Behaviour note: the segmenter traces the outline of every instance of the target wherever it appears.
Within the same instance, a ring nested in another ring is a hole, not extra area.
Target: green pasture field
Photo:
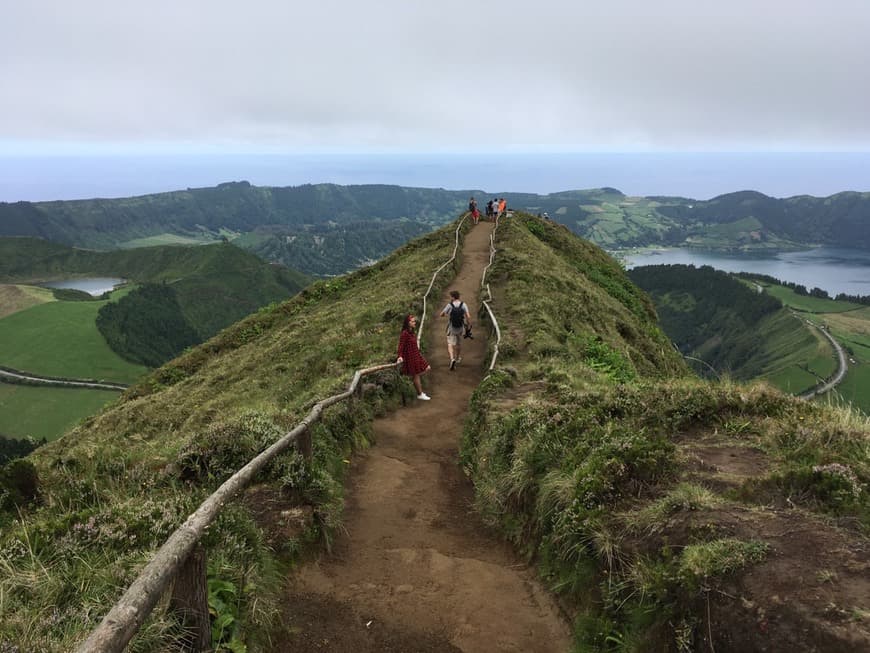
[[[88,301],[78,302],[55,301],[36,305],[0,319],[0,365],[36,374],[56,377],[97,379],[131,384],[149,370],[145,367],[124,361],[110,349],[95,325],[97,312],[106,301]],[[118,291],[114,296],[129,292],[129,287]]]
[[[582,205],[582,208],[590,214],[581,224],[585,225],[590,239],[602,247],[616,247],[625,242],[652,232],[660,233],[667,231],[667,227],[660,222],[659,217],[650,203],[630,199],[618,204],[605,202],[600,205]]]
[[[822,314],[815,321],[823,321],[829,328],[831,333],[840,344],[851,351],[856,364],[849,363],[846,377],[835,391],[837,395],[865,413],[870,415],[870,308],[848,302],[821,299],[796,295],[793,291],[782,286],[764,284],[765,290],[793,308]]]
[[[128,249],[166,245],[196,245],[214,243],[216,239],[214,237],[204,235],[200,237],[183,236],[169,233],[165,233],[147,237],[134,239],[120,243],[119,247],[123,249]]]
[[[815,313],[838,313],[864,308],[860,305],[848,302],[799,295],[787,287],[776,285],[770,285],[759,282],[769,294],[779,299],[786,305],[800,311]]]
[[[793,394],[798,394],[807,390],[818,384],[818,379],[812,374],[801,368],[794,366],[790,366],[762,378],[783,391]]]
[[[847,349],[851,359],[856,361],[853,365],[850,361],[846,377],[836,390],[840,397],[870,416],[870,308],[845,314],[830,315],[825,318],[829,325],[833,336]]]
[[[849,365],[849,370],[843,382],[836,388],[835,392],[844,400],[862,411],[866,414],[870,415],[870,393],[867,392],[870,387],[870,362],[864,361],[856,365]]]
[[[121,243],[117,246],[122,249],[131,249],[135,248],[168,245],[198,245],[215,243],[221,237],[225,237],[231,241],[241,234],[221,227],[217,234],[208,231],[204,231],[196,235],[185,235],[170,233],[163,233],[147,237],[132,239]]]
[[[39,439],[55,440],[83,419],[98,412],[101,408],[115,399],[119,393],[114,391],[95,390],[72,388],[43,387],[0,383],[0,433],[13,438],[31,437]]]
[[[754,333],[747,333],[744,337],[759,340],[763,345],[750,361],[741,368],[740,378],[762,378],[787,393],[800,393],[817,385],[820,377],[826,379],[836,368],[834,354],[829,342],[817,329],[806,324],[805,320],[783,309],[761,320]]]

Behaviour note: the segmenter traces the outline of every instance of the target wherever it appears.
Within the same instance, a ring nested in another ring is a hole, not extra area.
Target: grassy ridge
[[[13,642],[24,650],[69,650],[93,627],[153,551],[211,489],[301,418],[315,401],[345,389],[355,368],[393,361],[402,318],[409,311],[418,311],[433,271],[449,258],[453,247],[452,227],[414,241],[376,266],[340,278],[316,283],[284,304],[267,307],[157,370],[123,395],[120,402],[30,456],[40,477],[41,501],[26,508],[21,517],[8,504],[0,515],[0,593],[9,599],[0,603],[0,642]],[[392,372],[381,378],[379,388],[351,410],[344,404],[328,409],[324,422],[314,428],[315,465],[307,468],[292,451],[272,466],[264,478],[275,493],[318,511],[316,524],[269,545],[268,536],[239,501],[227,507],[209,535],[209,570],[214,579],[230,582],[235,589],[237,615],[248,629],[242,636],[255,648],[256,638],[274,625],[280,589],[275,552],[291,556],[304,542],[328,536],[340,520],[343,462],[352,448],[366,444],[368,419],[409,387]],[[132,651],[172,650],[178,629],[159,610],[144,628]],[[445,284],[451,276],[449,269],[438,284]]]
[[[833,514],[870,530],[870,510],[865,490],[870,479],[870,424],[855,415],[798,401],[766,386],[707,383],[686,375],[679,358],[642,308],[645,300],[617,302],[630,310],[613,312],[616,293],[595,289],[579,294],[573,284],[574,270],[615,283],[616,273],[599,255],[579,255],[584,246],[571,244],[544,254],[538,243],[572,242],[560,227],[520,214],[500,229],[493,278],[497,291],[493,306],[505,337],[504,358],[475,394],[461,449],[464,466],[475,482],[477,505],[487,519],[540,564],[552,587],[575,607],[578,651],[680,651],[771,646],[802,649],[808,636],[825,650],[850,650],[851,634],[825,625],[826,601],[799,592],[810,582],[817,597],[827,596],[821,586],[832,576],[819,567],[819,551],[783,547],[782,532],[793,527],[815,541],[842,537],[860,549],[861,536],[843,536],[825,521]],[[807,622],[780,607],[783,594],[797,604],[797,614],[812,614]],[[646,348],[635,348],[633,334],[646,333]],[[782,568],[802,568],[807,576],[782,575]],[[578,348],[571,333],[588,333]],[[765,615],[765,632],[758,631],[759,614]]]

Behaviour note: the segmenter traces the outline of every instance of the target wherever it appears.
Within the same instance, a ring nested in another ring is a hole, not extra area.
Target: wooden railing
[[[361,393],[361,380],[363,376],[391,369],[398,369],[398,364],[392,363],[356,370],[347,391],[318,402],[298,425],[244,466],[207,498],[165,542],[114,606],[76,651],[80,653],[118,653],[126,647],[167,589],[172,580],[176,579],[169,607],[180,614],[193,638],[188,644],[190,650],[199,651],[210,649],[210,631],[205,589],[206,557],[198,542],[224,505],[249,484],[264,466],[295,443],[304,457],[310,461],[312,450],[310,427],[321,418],[324,409]],[[423,298],[423,313],[418,334],[418,343],[426,313],[426,303],[438,274],[454,260],[458,251],[460,230],[468,214],[463,214],[455,232],[455,244],[451,258],[436,270]]]
[[[482,275],[481,286],[486,289],[487,299],[481,301],[485,308],[492,323],[496,336],[496,341],[493,348],[493,355],[488,370],[491,372],[495,367],[499,352],[499,345],[501,341],[501,335],[498,323],[490,305],[493,299],[490,287],[486,280],[486,276],[489,269],[493,263],[496,251],[494,244],[494,240],[495,234],[498,228],[498,222],[490,235],[490,257],[489,262],[485,267]]]

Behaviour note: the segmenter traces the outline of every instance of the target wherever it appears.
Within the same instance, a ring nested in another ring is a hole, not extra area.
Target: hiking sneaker
[[[422,400],[427,401],[431,399],[430,395],[429,397],[425,392],[420,394],[416,397],[420,400]]]
[[[455,361],[456,364],[460,364],[462,362],[462,358],[460,355]]]
[[[459,362],[455,359],[451,359],[451,361],[449,367],[449,368],[451,371],[455,370],[456,363]]]

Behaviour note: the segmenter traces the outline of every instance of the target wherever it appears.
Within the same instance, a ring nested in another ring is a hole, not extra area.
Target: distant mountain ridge
[[[439,225],[453,218],[467,204],[469,192],[381,185],[349,186],[322,184],[287,187],[260,187],[241,181],[224,183],[212,188],[189,189],[127,198],[37,202],[0,203],[0,236],[31,236],[80,247],[113,248],[126,241],[162,233],[195,234],[210,232],[216,236],[223,230],[247,232],[266,225],[300,228],[309,225],[350,223],[363,218],[367,220],[411,220]]]
[[[0,236],[30,236],[74,246],[102,249],[137,246],[150,239],[178,238],[205,243],[223,238],[238,239],[239,245],[263,257],[313,275],[336,275],[382,257],[406,241],[444,224],[466,209],[469,196],[475,196],[481,208],[493,194],[485,191],[412,188],[390,185],[360,185],[310,184],[292,187],[259,187],[243,181],[223,183],[217,186],[125,198],[40,202],[0,203]],[[612,187],[565,191],[545,195],[499,192],[508,199],[508,207],[544,214],[604,248],[647,246],[687,246],[723,250],[796,249],[819,245],[870,249],[870,193],[849,191],[822,198],[805,195],[778,199],[751,190],[729,193],[705,201],[666,196],[630,197]]]

